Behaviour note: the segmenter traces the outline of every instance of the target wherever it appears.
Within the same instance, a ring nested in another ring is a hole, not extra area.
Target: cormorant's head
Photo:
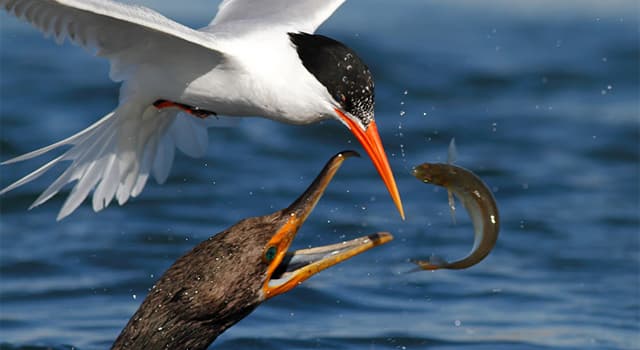
[[[357,155],[354,151],[347,151],[338,154],[330,160],[306,191],[293,203],[281,212],[280,225],[264,247],[262,259],[268,266],[262,288],[265,298],[269,298],[286,292],[294,288],[313,275],[327,268],[337,264],[374,247],[389,242],[393,237],[387,233],[378,233],[349,241],[323,246],[293,251],[288,250],[299,229],[316,205],[336,172],[346,158]]]

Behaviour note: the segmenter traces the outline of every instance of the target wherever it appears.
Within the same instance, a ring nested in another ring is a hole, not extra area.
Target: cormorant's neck
[[[149,323],[144,319],[150,315],[139,315],[139,311],[133,317],[119,336],[113,345],[112,350],[137,349],[192,349],[194,350],[205,349],[225,330],[218,326],[210,325],[206,326],[196,323],[172,323],[168,325],[163,322],[153,322]]]
[[[112,350],[136,349],[143,349],[206,350],[219,335],[250,313],[255,307],[245,310],[241,313],[235,313],[232,318],[218,319],[184,320],[179,313],[184,313],[185,310],[168,305],[156,304],[157,298],[148,297],[128,323],[113,345]],[[151,291],[159,294],[163,292]]]
[[[266,264],[262,262],[263,247],[267,240],[263,239],[259,244],[254,244],[255,238],[262,230],[269,232],[275,231],[268,222],[258,225],[252,220],[243,220],[235,226],[200,243],[192,250],[177,260],[156,283],[113,345],[113,349],[188,349],[192,350],[205,349],[223,332],[253,311],[263,299],[260,292],[265,274]]]

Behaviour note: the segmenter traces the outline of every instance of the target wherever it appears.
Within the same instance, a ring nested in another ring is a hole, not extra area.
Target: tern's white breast
[[[226,58],[214,66],[203,57],[189,57],[166,67],[162,67],[160,74],[164,79],[157,78],[158,71],[154,69],[153,74],[145,74],[146,85],[157,85],[168,84],[164,89],[166,98],[216,112],[221,115],[236,116],[261,116],[280,121],[295,124],[306,124],[330,117],[333,113],[333,103],[327,90],[314,76],[305,69],[286,33],[277,33],[265,32],[236,37],[222,35],[215,35],[220,48]]]

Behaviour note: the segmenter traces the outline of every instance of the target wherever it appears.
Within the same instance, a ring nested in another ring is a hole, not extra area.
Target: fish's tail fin
[[[36,207],[50,199],[69,183],[77,181],[57,216],[57,220],[61,220],[73,212],[93,190],[93,209],[97,212],[107,207],[115,197],[121,206],[131,197],[136,197],[141,193],[151,173],[160,184],[167,179],[173,160],[176,146],[188,155],[195,157],[204,155],[208,142],[205,121],[188,116],[178,116],[178,111],[174,109],[158,109],[151,105],[137,103],[131,100],[121,104],[118,108],[87,128],[72,136],[56,143],[3,162],[4,165],[35,158],[63,146],[71,146],[67,151],[0,191],[0,195],[32,181],[36,179],[61,162],[71,162],[64,172],[36,199],[29,209]]]
[[[437,255],[432,254],[428,260],[413,259],[409,259],[409,261],[417,265],[414,270],[411,270],[410,272],[426,270],[436,270],[448,267],[449,263],[443,258]]]

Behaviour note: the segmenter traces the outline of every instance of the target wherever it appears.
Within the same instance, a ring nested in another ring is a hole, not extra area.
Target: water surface
[[[319,274],[286,295],[268,301],[213,343],[222,349],[640,349],[640,253],[639,9],[635,1],[539,1],[514,4],[508,1],[389,1],[350,0],[319,31],[349,44],[370,66],[376,78],[378,123],[405,205],[407,220],[402,222],[368,158],[348,160],[294,243],[298,247],[330,243],[378,231],[391,231],[397,240]],[[0,197],[0,341],[3,349],[107,349],[143,299],[152,284],[175,259],[206,238],[245,217],[264,215],[286,206],[303,191],[329,157],[342,149],[362,150],[355,139],[336,121],[300,128],[254,118],[211,129],[208,155],[198,160],[178,155],[167,184],[159,185],[151,180],[140,197],[119,208],[116,204],[95,215],[87,202],[68,218],[58,223],[54,220],[69,190],[30,212],[25,209],[54,178],[52,174]],[[69,44],[59,47],[38,32],[2,13],[0,17],[0,159],[4,160],[72,135],[112,110],[117,103],[118,85],[107,79],[108,64]],[[451,259],[466,254],[473,241],[470,223],[460,210],[457,225],[452,226],[444,191],[415,180],[409,173],[414,164],[446,160],[447,143],[455,136],[459,149],[458,164],[478,172],[494,190],[504,223],[496,249],[484,262],[468,270],[407,273],[412,267],[406,259],[439,254]],[[210,1],[198,0],[179,6],[164,0],[148,0],[143,3],[194,27],[205,25],[216,8]],[[0,167],[0,186],[6,186],[39,165],[41,160]]]

